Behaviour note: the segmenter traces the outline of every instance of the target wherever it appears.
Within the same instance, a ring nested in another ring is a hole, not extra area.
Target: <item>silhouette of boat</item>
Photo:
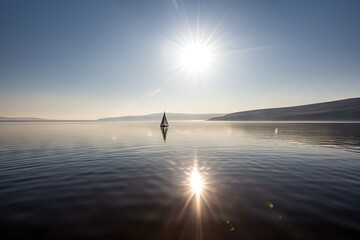
[[[166,116],[165,112],[164,111],[163,117],[161,122],[160,127],[169,127],[169,126]]]

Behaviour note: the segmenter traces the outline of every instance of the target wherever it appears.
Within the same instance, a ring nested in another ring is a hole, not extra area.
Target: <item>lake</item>
[[[360,123],[214,122],[170,122],[171,127],[161,130],[158,122],[132,122],[0,123],[0,228],[1,239],[111,239],[342,239],[360,239]]]

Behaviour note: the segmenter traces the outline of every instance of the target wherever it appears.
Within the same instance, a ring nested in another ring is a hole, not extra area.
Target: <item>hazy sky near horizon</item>
[[[211,1],[207,0],[189,1],[183,0],[101,1],[10,1],[0,1],[0,116],[17,117],[39,117],[57,119],[94,119],[104,117],[153,113],[162,111],[192,113],[225,113],[260,108],[296,105],[355,97],[360,96],[360,1],[300,0],[253,1],[227,0]],[[192,38],[211,45],[211,64],[200,72],[193,73],[179,64],[179,52]]]

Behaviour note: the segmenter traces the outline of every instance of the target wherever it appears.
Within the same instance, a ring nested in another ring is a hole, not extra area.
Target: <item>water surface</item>
[[[171,126],[163,132],[155,122],[129,122],[79,123],[0,123],[0,222],[2,239],[27,239],[34,237],[41,239],[359,239],[360,219],[360,123],[278,123],[214,122],[171,122]]]

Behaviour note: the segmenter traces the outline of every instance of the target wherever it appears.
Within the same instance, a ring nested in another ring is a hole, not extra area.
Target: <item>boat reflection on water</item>
[[[161,127],[161,130],[164,142],[166,143],[167,134],[168,128],[169,127]]]

